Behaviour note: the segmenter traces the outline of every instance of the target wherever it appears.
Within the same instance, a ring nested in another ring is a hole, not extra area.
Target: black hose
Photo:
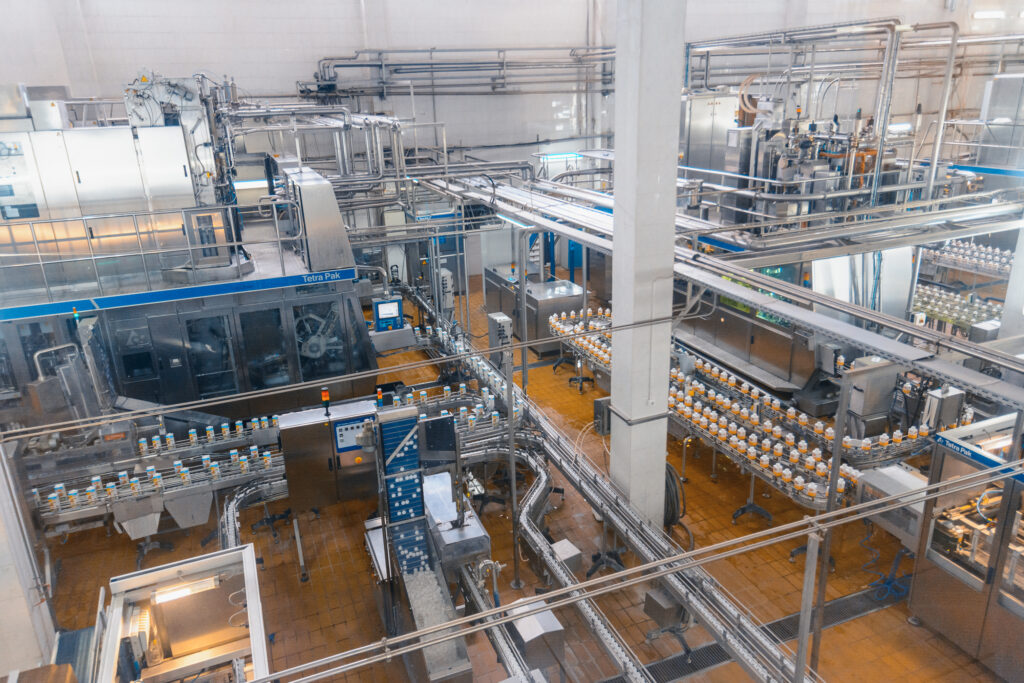
[[[682,498],[682,487],[677,473],[671,464],[666,463],[665,495],[664,512],[664,523],[665,527],[670,527],[679,522],[682,516],[680,507]]]
[[[682,519],[686,514],[687,503],[686,502],[685,489],[682,485],[679,475],[671,464],[666,463],[666,469],[664,517],[664,523],[667,530],[677,525],[681,527],[687,536],[688,540],[685,546],[687,550],[693,550],[695,546],[695,538],[692,532]]]

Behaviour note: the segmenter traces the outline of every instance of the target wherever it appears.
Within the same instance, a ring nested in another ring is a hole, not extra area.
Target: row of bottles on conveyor
[[[89,484],[80,492],[78,488],[68,489],[64,483],[56,483],[46,499],[46,509],[50,512],[87,507],[128,497],[133,497],[162,492],[169,481],[176,481],[178,486],[189,486],[193,484],[193,473],[198,469],[204,474],[203,481],[216,480],[227,476],[248,474],[255,468],[272,469],[277,459],[269,449],[261,453],[256,445],[250,445],[246,453],[234,448],[229,451],[226,458],[216,459],[207,454],[202,455],[197,468],[188,466],[181,460],[175,460],[172,465],[173,472],[160,472],[153,466],[146,466],[144,477],[135,476],[127,471],[117,472],[116,481],[105,482],[101,476],[92,476]],[[34,488],[31,493],[34,504],[38,507],[43,507],[42,493]]]
[[[1003,308],[1001,304],[979,299],[969,299],[939,286],[919,285],[915,290],[913,302],[913,312],[922,313],[932,319],[951,323],[968,330],[972,325],[985,321],[1002,318]]]
[[[983,245],[968,241],[953,240],[938,249],[927,249],[923,250],[925,257],[934,261],[971,271],[983,271],[998,274],[1008,275],[1011,269],[1013,261],[1013,252],[1009,250],[1001,250],[995,247]]]
[[[826,495],[831,465],[831,454],[835,439],[835,429],[819,419],[812,424],[809,417],[790,406],[784,407],[782,401],[710,363],[694,358],[695,376],[687,375],[678,368],[672,368],[668,406],[679,417],[705,432],[707,437],[732,450],[737,459],[744,458],[753,466],[769,471],[783,485],[809,498]],[[856,462],[883,460],[905,453],[909,445],[929,436],[928,426],[909,427],[905,436],[901,430],[878,436],[876,440],[843,438],[844,460]],[[840,466],[840,494],[849,483],[856,483],[861,473],[856,467],[845,463]]]
[[[834,428],[819,420],[812,424],[809,417],[792,406],[784,407],[781,400],[740,380],[730,373],[699,358],[694,360],[694,366],[697,374],[710,383],[719,387],[718,393],[707,387],[704,382],[685,376],[677,369],[673,369],[672,386],[676,391],[675,397],[670,391],[669,404],[687,403],[684,398],[696,395],[709,397],[709,401],[758,427],[764,418],[775,418],[776,426],[785,425],[798,434],[830,449],[835,437]],[[929,437],[930,431],[928,425],[910,426],[906,434],[897,429],[892,434],[884,433],[874,438],[854,439],[848,436],[843,439],[843,448],[858,452],[862,457],[867,455],[880,456],[880,460],[888,456],[887,449],[897,451],[903,443]],[[973,417],[973,412],[968,408],[961,420],[961,424],[969,424]],[[840,373],[846,366],[841,356],[836,365]],[[906,382],[902,387],[903,393],[909,393],[912,387]]]
[[[564,336],[589,332],[595,334],[576,337],[566,341],[585,353],[606,365],[610,364],[612,355],[611,338],[611,332],[607,330],[611,324],[612,309],[599,307],[596,312],[592,309],[564,312],[550,316],[549,321],[549,327],[556,336]]]
[[[451,416],[457,426],[463,426],[472,431],[478,424],[483,425],[489,417],[491,427],[497,427],[500,422],[500,413],[495,409],[495,396],[486,385],[480,389],[479,397],[481,402],[474,404],[472,408],[464,405],[453,411],[446,409],[440,410],[440,417]],[[404,400],[398,393],[392,398],[392,407],[409,406],[425,406],[431,399],[426,390],[420,390],[418,395],[411,392],[406,393]],[[445,401],[449,401],[463,397],[469,397],[466,382],[460,382],[458,386],[458,394],[453,393],[451,385],[443,385],[441,398]],[[383,390],[377,389],[377,406],[383,406]],[[514,408],[513,417],[514,421],[519,418],[519,405]],[[420,421],[428,420],[428,414],[422,411],[419,415]],[[500,383],[503,391],[507,386],[502,379]]]
[[[816,446],[812,448],[805,439],[797,440],[795,435],[769,420],[761,421],[756,409],[741,408],[739,402],[719,403],[724,395],[702,389],[700,383],[685,379],[682,392],[674,386],[675,396],[670,394],[669,406],[680,419],[687,421],[718,442],[718,447],[731,449],[737,460],[745,458],[752,467],[760,467],[777,479],[780,486],[791,487],[797,493],[813,499],[820,495],[827,496],[831,458],[826,459],[827,452]],[[837,491],[843,494],[848,483],[856,484],[861,471],[843,463]],[[830,426],[825,432],[825,438],[833,431]]]
[[[473,350],[462,339],[458,339],[441,327],[434,328],[428,325],[426,329],[428,338],[435,341],[449,354],[462,356],[461,363],[464,370],[477,379],[478,387],[483,403],[475,406],[473,410],[467,409],[465,413],[460,409],[455,422],[466,425],[471,429],[487,418],[488,411],[492,425],[497,425],[498,415],[494,408],[494,398],[506,399],[508,386],[504,378],[483,356],[469,353]],[[523,403],[521,397],[515,396],[511,418],[516,424],[523,413]],[[446,400],[451,397],[451,386],[444,386],[443,395]],[[459,383],[459,394],[466,394],[466,383]],[[421,401],[426,401],[426,393],[421,391]],[[411,400],[411,394],[406,394],[407,403]]]

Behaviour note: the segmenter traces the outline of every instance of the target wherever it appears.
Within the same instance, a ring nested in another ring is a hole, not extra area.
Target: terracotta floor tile
[[[276,635],[269,651],[275,671],[371,642],[384,635],[361,528],[375,501],[340,503],[323,509],[318,520],[308,513],[298,513],[310,580],[300,583],[292,527],[279,523],[277,543],[266,529],[253,534],[250,525],[264,515],[261,509],[242,511],[242,542],[253,543],[263,563],[259,576],[267,631]],[[892,680],[898,676],[949,681],[995,680],[993,676],[939,635],[906,624],[907,609],[903,603],[826,630],[820,674],[828,680]],[[77,533],[50,548],[59,565],[54,601],[58,625],[69,630],[92,624],[99,590],[111,576],[135,570],[135,545],[125,537],[98,529]],[[799,543],[789,542],[712,563],[707,568],[720,584],[764,622],[798,611],[804,568],[803,557],[789,563],[789,551]],[[716,460],[717,480],[711,480],[711,452],[690,449],[686,464],[687,524],[700,546],[766,528],[765,521],[746,516],[733,526],[731,515],[746,499],[749,480],[721,458]],[[529,370],[527,391],[572,440],[593,420],[592,400],[606,394],[590,385],[582,394],[567,383],[574,371],[565,366],[554,372],[547,366]],[[645,643],[646,634],[655,627],[642,610],[645,586],[602,596],[594,601],[643,662],[655,661],[682,650],[675,638],[667,636]],[[616,670],[574,608],[561,608],[555,613],[566,629],[566,649],[560,658],[566,680],[587,682],[613,675]],[[569,538],[584,554],[584,573],[590,565],[590,555],[602,548],[602,530],[579,494],[567,485],[564,502],[554,495],[546,526],[553,539]],[[870,557],[860,544],[866,529],[858,523],[835,534],[832,547],[837,570],[829,576],[829,596],[844,595],[861,589],[875,577],[861,568]],[[526,561],[522,565],[523,591],[510,590],[512,551],[509,509],[491,504],[481,518],[491,536],[493,559],[507,565],[498,578],[503,605],[545,586]],[[216,550],[216,542],[204,548],[199,543],[215,525],[162,536],[176,545],[174,551],[150,553],[143,566],[152,566]],[[469,650],[475,680],[498,681],[506,678],[485,636],[470,638]],[[379,358],[380,381],[402,380],[409,384],[432,381],[438,373],[430,367],[402,373],[385,370],[424,357],[415,351]],[[336,680],[400,682],[408,679],[404,666],[397,660],[357,671]],[[762,499],[759,486],[757,502],[773,513],[775,525],[797,520],[808,514],[780,495]],[[598,466],[607,469],[607,438],[590,433],[581,438],[581,449]],[[474,334],[487,334],[478,276],[471,281],[470,307]],[[877,529],[869,542],[882,554],[878,565],[886,570],[899,545],[893,538]],[[732,682],[746,678],[738,666],[730,663],[702,673],[695,680]],[[692,647],[709,642],[710,636],[698,624],[685,633]],[[682,471],[682,445],[669,438],[668,461]],[[276,513],[291,505],[285,500],[269,506]],[[678,527],[672,533],[682,545],[687,537]],[[563,477],[554,471],[551,483],[564,486]],[[633,567],[638,559],[628,552],[623,561]],[[616,543],[610,531],[604,536],[609,544]]]

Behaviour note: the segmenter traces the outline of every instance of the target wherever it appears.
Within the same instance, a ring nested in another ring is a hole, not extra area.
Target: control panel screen
[[[391,319],[399,317],[399,302],[395,301],[393,302],[385,302],[378,304],[377,308],[378,318],[381,319]]]

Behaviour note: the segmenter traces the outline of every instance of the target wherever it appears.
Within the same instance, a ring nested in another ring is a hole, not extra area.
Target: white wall
[[[615,0],[305,0],[291,3],[271,0],[0,0],[0,15],[8,19],[0,46],[0,82],[22,82],[35,85],[68,84],[76,97],[116,97],[143,67],[176,77],[204,70],[213,76],[233,75],[242,91],[254,94],[294,94],[296,80],[311,78],[320,56],[352,54],[356,49],[377,48],[571,46],[614,43]],[[945,10],[946,0],[729,0],[723,2],[691,0],[687,4],[686,38],[692,40],[857,18],[897,16],[909,22],[957,20],[965,32],[1024,31],[1024,20],[1018,19],[1020,0],[957,0],[955,12]],[[422,98],[417,101],[417,120],[434,120],[447,122],[450,144],[498,143],[578,135],[584,132],[571,114],[581,103],[571,96],[525,96]],[[969,16],[974,9],[1004,6],[1008,20],[972,25]],[[591,102],[599,130],[608,127],[611,99],[594,96]],[[376,108],[408,117],[411,113],[407,96],[375,102]],[[491,152],[490,158],[523,156],[522,149]]]
[[[255,94],[293,94],[296,80],[312,78],[318,58],[328,55],[347,55],[362,48],[564,46],[585,44],[586,12],[592,0],[434,0],[304,0],[292,3],[273,0],[0,0],[0,15],[17,18],[17,22],[7,22],[0,51],[0,82],[71,85],[74,96],[116,97],[143,66],[168,75],[185,75],[203,70],[217,77],[226,74],[235,76],[239,86]]]
[[[6,449],[0,446],[0,616],[0,672],[4,673],[16,669],[25,670],[48,663],[55,640],[55,631],[48,604],[43,599],[41,579],[30,541],[22,532],[20,527],[25,520],[23,503],[15,492],[17,489]]]
[[[585,44],[589,13],[595,37],[610,43],[614,41],[615,0],[304,0],[292,3],[273,0],[0,0],[0,15],[5,18],[4,40],[0,42],[0,82],[71,85],[75,96],[116,96],[143,66],[171,75],[185,75],[204,69],[214,75],[232,74],[242,87],[259,94],[294,92],[294,81],[312,76],[317,59],[325,55],[343,55],[362,48],[564,46]],[[686,38],[691,40],[858,18],[898,16],[909,22],[957,20],[965,32],[1021,31],[1020,0],[957,0],[954,13],[945,9],[946,0],[728,0],[721,2],[691,0],[687,5]],[[974,8],[1005,7],[1008,20],[971,23],[969,16]]]

